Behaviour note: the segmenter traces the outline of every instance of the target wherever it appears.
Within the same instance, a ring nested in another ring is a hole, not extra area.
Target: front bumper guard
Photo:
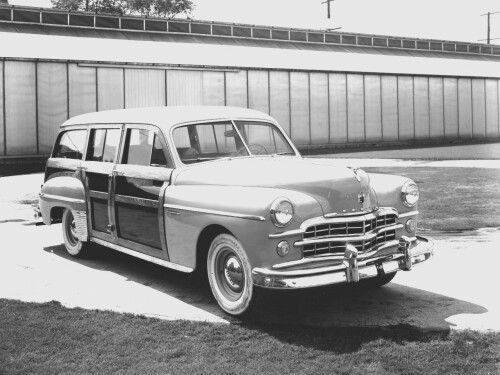
[[[253,283],[258,286],[274,289],[294,289],[315,287],[343,283],[355,283],[362,279],[371,278],[400,271],[409,271],[416,265],[430,259],[433,255],[433,242],[423,237],[410,237],[402,236],[397,249],[397,253],[380,258],[358,259],[358,251],[354,246],[347,244],[342,262],[338,265],[309,269],[288,271],[284,270],[272,270],[261,268],[253,268],[252,273]]]

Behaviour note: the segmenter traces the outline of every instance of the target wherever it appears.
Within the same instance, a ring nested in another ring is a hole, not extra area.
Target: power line
[[[490,39],[491,41],[490,34],[490,17],[492,14],[496,14],[500,13],[500,11],[495,11],[497,12],[488,12],[484,14],[481,14],[481,16],[487,16],[487,44],[490,44]],[[499,38],[494,38],[497,39]]]

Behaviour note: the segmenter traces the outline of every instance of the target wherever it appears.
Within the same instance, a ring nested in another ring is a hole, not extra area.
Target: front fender
[[[403,213],[416,210],[416,206],[411,208],[406,207],[403,203],[401,197],[401,190],[405,182],[412,180],[403,176],[382,174],[375,174],[369,173],[371,187],[375,190],[378,199],[379,207],[394,207],[400,214]]]
[[[276,252],[277,239],[269,239],[269,234],[281,232],[299,228],[302,222],[308,218],[323,215],[322,209],[318,202],[308,195],[291,190],[254,187],[228,186],[207,186],[179,185],[166,188],[164,210],[168,250],[170,261],[190,267],[196,268],[196,247],[199,236],[203,229],[211,225],[220,225],[230,231],[242,244],[246,251],[252,267],[267,267],[273,264],[299,259],[302,255],[299,249],[293,247],[287,257],[283,258],[279,257]],[[294,207],[294,219],[284,228],[278,228],[271,222],[270,209],[273,201],[281,197],[289,198]]]
[[[82,211],[86,212],[86,201],[84,184],[76,173],[72,173],[53,177],[46,181],[42,187],[39,197],[39,205],[44,224],[49,225],[51,224],[51,210],[55,207],[67,208],[76,211]]]

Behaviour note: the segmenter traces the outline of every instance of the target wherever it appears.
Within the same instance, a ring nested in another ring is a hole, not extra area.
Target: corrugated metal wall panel
[[[224,72],[211,72],[207,71],[203,73],[203,92],[202,96],[204,105],[212,105],[225,106],[225,93]]]
[[[472,111],[473,117],[473,138],[481,138],[485,137],[486,133],[486,129],[485,98],[485,83],[483,79],[472,79],[472,103],[473,107]]]
[[[444,124],[445,138],[454,139],[458,138],[458,127],[459,129],[458,120],[458,80],[455,78],[444,78]]]
[[[381,77],[377,75],[366,75],[364,84],[365,88],[365,111],[366,141],[382,141],[382,119],[381,96]]]
[[[247,71],[241,71],[236,73],[230,72],[226,72],[226,105],[231,106],[247,108],[248,104],[247,91]]]
[[[305,145],[310,144],[309,101],[309,80],[308,73],[296,72],[290,72],[290,85],[291,107],[291,129],[292,139],[296,145]]]
[[[458,100],[459,120],[458,118],[459,126],[459,137],[465,139],[472,138],[472,97],[471,86],[472,84],[470,79],[460,78],[458,81]]]
[[[438,139],[444,137],[444,122],[443,89],[443,78],[429,77],[429,92],[430,114],[430,132],[431,138],[435,138]]]
[[[347,93],[348,103],[347,107],[348,111],[348,142],[363,142],[365,138],[364,111],[364,82],[363,75],[353,74],[347,74]]]
[[[347,79],[345,74],[329,74],[330,105],[330,143],[334,144],[345,143],[347,142]]]
[[[311,139],[311,144],[316,144],[318,145],[327,143],[329,136],[329,108],[328,75],[325,73],[310,73],[310,105]]]
[[[382,118],[383,140],[386,141],[398,141],[398,109],[397,86],[397,77],[393,76],[381,76],[382,100]]]
[[[420,140],[430,139],[430,125],[429,102],[429,92],[428,77],[414,77],[414,105],[415,139]]]
[[[98,90],[98,109],[99,111],[124,108],[124,102],[125,98],[124,91],[124,70],[120,68],[98,68],[97,74]]]
[[[284,72],[270,71],[270,115],[276,119],[290,137],[290,101],[289,72]]]
[[[35,155],[37,150],[36,119],[36,70],[34,62],[9,61],[5,61],[5,112],[6,127],[7,155]]]
[[[398,106],[399,140],[413,140],[415,132],[414,128],[413,87],[413,77],[404,76],[402,77],[398,77]]]
[[[125,108],[155,106],[165,106],[165,70],[141,69],[125,69]]]
[[[69,86],[69,118],[80,114],[96,111],[96,68],[90,67],[80,67],[76,64],[68,64]]]
[[[38,63],[38,122],[39,144],[39,154],[47,154],[51,152],[53,146],[59,130],[59,125],[63,123],[68,117],[67,108],[67,73],[66,64],[62,63]]]
[[[184,71],[172,70],[167,72],[167,105],[201,105],[203,102],[203,79],[201,71]]]
[[[265,113],[269,114],[269,73],[266,71],[248,71],[248,98],[249,108],[261,111]]]
[[[497,137],[499,134],[499,101],[497,84],[497,80],[492,80],[488,79],[485,81],[486,97],[486,135],[489,137]]]
[[[3,90],[4,86],[3,79],[4,73],[3,75],[4,67],[4,61],[0,61],[0,155],[4,155],[5,154],[5,150],[4,146],[5,142],[4,125],[4,110],[3,112],[4,104],[4,94]]]

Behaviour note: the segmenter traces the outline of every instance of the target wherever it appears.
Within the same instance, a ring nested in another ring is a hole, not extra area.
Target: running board
[[[190,273],[195,270],[192,268],[173,263],[168,261],[145,254],[137,251],[126,248],[122,246],[111,243],[110,242],[93,237],[91,237],[90,240],[91,241],[98,244],[112,249],[129,255],[155,264],[186,273]]]

